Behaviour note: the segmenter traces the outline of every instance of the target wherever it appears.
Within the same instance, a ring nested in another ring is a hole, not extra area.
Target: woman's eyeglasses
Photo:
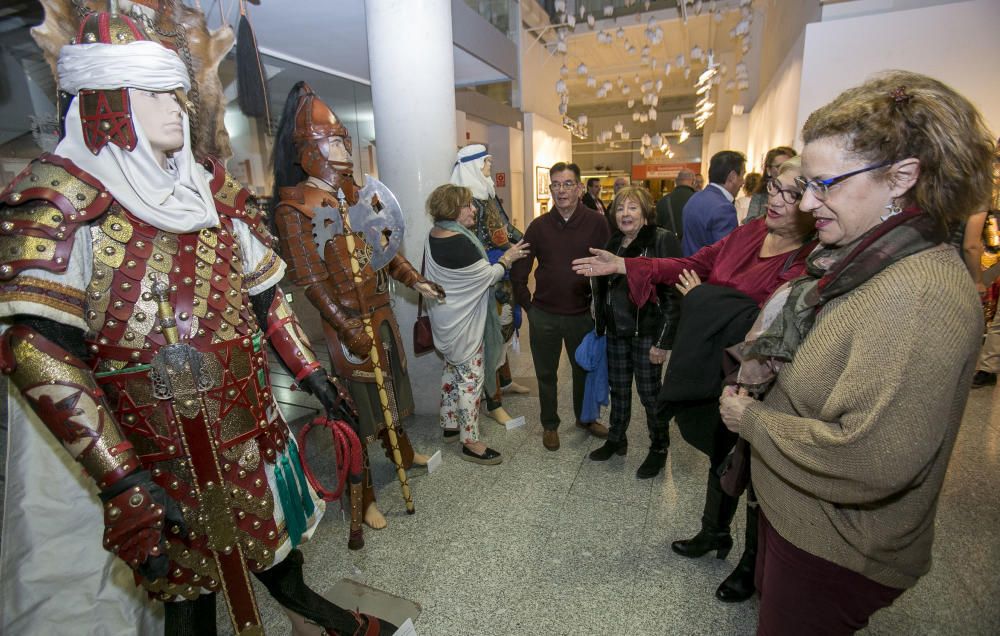
[[[800,190],[786,189],[781,188],[780,182],[776,179],[768,179],[766,186],[767,194],[772,196],[780,194],[783,201],[788,204],[797,204],[802,198],[802,193]]]
[[[816,198],[821,201],[825,200],[829,193],[830,188],[856,175],[871,171],[891,165],[893,161],[889,160],[881,163],[871,165],[827,179],[816,179],[808,180],[800,176],[795,178],[795,183],[803,192],[807,189],[811,191]]]

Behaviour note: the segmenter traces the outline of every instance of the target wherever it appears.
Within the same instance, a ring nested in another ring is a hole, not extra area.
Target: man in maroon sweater
[[[516,262],[510,271],[516,302],[526,308],[530,326],[530,343],[539,389],[544,447],[553,451],[559,448],[558,427],[560,423],[557,404],[557,371],[563,345],[572,365],[574,411],[577,425],[602,438],[607,437],[608,429],[598,422],[584,422],[580,420],[586,372],[576,363],[574,354],[585,335],[595,327],[590,312],[591,293],[590,279],[576,275],[571,268],[572,259],[588,256],[590,247],[604,247],[611,236],[605,217],[580,203],[580,170],[576,164],[559,162],[550,168],[550,187],[554,208],[531,222],[523,237],[531,246],[531,256]],[[538,264],[535,274],[535,293],[533,297],[527,286],[529,274],[536,259]]]

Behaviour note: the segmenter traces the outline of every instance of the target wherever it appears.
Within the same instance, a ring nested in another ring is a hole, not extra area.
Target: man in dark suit
[[[599,178],[589,178],[586,183],[586,191],[582,198],[582,201],[584,205],[599,212],[603,215],[606,215],[606,207],[600,197],[601,187]]]
[[[607,220],[611,234],[617,230],[617,226],[614,218],[614,212],[609,205],[604,203],[600,197],[601,187],[599,178],[590,178],[587,180],[586,191],[581,200],[584,205],[601,213]]]
[[[708,172],[709,184],[705,189],[692,195],[683,209],[683,230],[682,251],[684,256],[690,256],[703,247],[715,243],[737,227],[737,220],[734,199],[744,181],[746,159],[743,154],[735,151],[725,150],[712,156]]]
[[[687,202],[696,191],[693,186],[696,173],[687,169],[681,169],[676,177],[674,190],[660,199],[656,207],[656,220],[658,225],[673,232],[680,242],[683,237],[683,229],[682,212]]]

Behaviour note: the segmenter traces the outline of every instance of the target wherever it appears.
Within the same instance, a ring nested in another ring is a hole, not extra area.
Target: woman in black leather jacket
[[[613,455],[625,455],[627,451],[626,431],[631,417],[632,381],[634,376],[640,398],[645,410],[650,439],[649,453],[637,472],[637,478],[644,479],[656,476],[665,464],[669,444],[668,417],[657,406],[657,397],[661,387],[662,369],[671,348],[679,311],[679,293],[664,285],[658,289],[659,302],[647,304],[640,310],[629,300],[626,276],[616,274],[596,278],[594,294],[596,332],[606,336],[611,404],[609,435],[605,444],[590,454],[591,460],[606,461]],[[682,253],[674,233],[655,225],[655,209],[651,196],[645,188],[630,186],[620,190],[612,205],[617,229],[606,247],[608,251],[623,257],[677,257]]]

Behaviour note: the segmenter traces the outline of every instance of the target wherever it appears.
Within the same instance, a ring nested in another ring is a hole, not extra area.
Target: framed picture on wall
[[[537,201],[547,201],[550,199],[549,184],[549,167],[537,166],[536,167]]]

